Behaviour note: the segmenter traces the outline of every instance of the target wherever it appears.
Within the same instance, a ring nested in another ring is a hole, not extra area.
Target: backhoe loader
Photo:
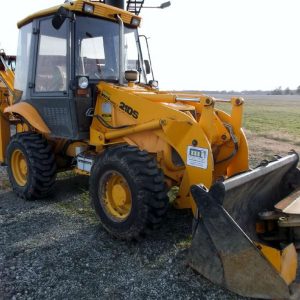
[[[270,162],[265,161],[257,168],[250,171],[248,161],[248,145],[242,126],[244,99],[221,100],[199,93],[189,93],[160,91],[154,78],[149,54],[141,51],[141,42],[148,42],[137,34],[141,19],[139,14],[144,1],[127,1],[127,8],[121,0],[101,1],[77,0],[41,11],[18,22],[19,34],[16,69],[14,74],[3,57],[0,62],[0,77],[4,91],[0,96],[0,162],[6,164],[11,185],[17,196],[28,200],[46,197],[52,192],[57,172],[68,169],[80,174],[90,176],[90,195],[92,204],[104,228],[118,239],[137,240],[160,226],[169,206],[168,191],[178,186],[178,193],[173,204],[177,209],[191,209],[194,215],[192,244],[188,256],[189,265],[208,279],[240,295],[269,299],[289,299],[290,286],[296,278],[297,256],[294,244],[299,237],[300,172],[297,166],[299,158],[294,151],[283,157],[276,157]],[[231,107],[230,115],[217,108],[219,101]]]

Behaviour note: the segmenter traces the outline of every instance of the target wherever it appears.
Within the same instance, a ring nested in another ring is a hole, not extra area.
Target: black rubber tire
[[[7,169],[11,186],[18,197],[28,200],[38,199],[48,197],[55,182],[56,174],[56,168],[55,157],[50,146],[45,138],[44,138],[39,134],[31,132],[27,132],[25,133],[19,133],[13,136],[8,146],[6,154]],[[27,162],[28,172],[27,179],[27,183],[23,186],[18,185],[13,175],[11,163],[11,159],[13,152],[18,149],[21,150],[24,155]]]
[[[167,211],[169,203],[164,181],[164,176],[162,172],[157,166],[156,159],[144,151],[139,150],[138,148],[133,146],[123,145],[106,150],[98,159],[95,163],[92,169],[90,179],[90,194],[92,203],[99,217],[102,224],[107,231],[117,238],[125,240],[138,240],[150,231],[159,227]],[[117,171],[126,179],[132,196],[132,208],[126,220],[122,221],[115,221],[108,217],[99,199],[99,194],[101,194],[101,187],[98,186],[101,178],[107,171]]]

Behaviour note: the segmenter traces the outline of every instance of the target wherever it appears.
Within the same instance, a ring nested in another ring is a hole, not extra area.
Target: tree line
[[[296,90],[291,89],[288,87],[284,89],[283,90],[281,86],[277,88],[270,92],[270,95],[300,95],[300,86],[298,86]]]

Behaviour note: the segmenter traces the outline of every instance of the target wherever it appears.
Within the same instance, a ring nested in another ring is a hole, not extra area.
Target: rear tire
[[[165,187],[163,172],[157,166],[157,160],[144,151],[140,151],[137,147],[129,146],[119,146],[107,150],[100,156],[92,168],[90,180],[90,192],[92,203],[97,213],[104,228],[114,236],[120,239],[131,240],[138,239],[150,231],[159,227],[166,213],[169,203]]]
[[[29,200],[43,198],[48,196],[55,182],[56,172],[56,167],[55,158],[50,145],[48,143],[40,134],[29,132],[24,133],[19,133],[13,136],[8,146],[6,156],[8,175],[13,189],[17,196]]]

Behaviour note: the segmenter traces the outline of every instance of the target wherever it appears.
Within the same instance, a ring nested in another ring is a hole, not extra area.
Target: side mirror
[[[160,6],[161,9],[164,9],[170,6],[171,6],[171,2],[169,0],[168,2],[162,3]]]
[[[151,69],[150,65],[149,60],[144,60],[145,70],[147,75],[151,73]]]
[[[52,23],[53,27],[57,30],[59,30],[65,21],[69,14],[68,10],[63,7],[60,7],[59,9],[52,19]]]

